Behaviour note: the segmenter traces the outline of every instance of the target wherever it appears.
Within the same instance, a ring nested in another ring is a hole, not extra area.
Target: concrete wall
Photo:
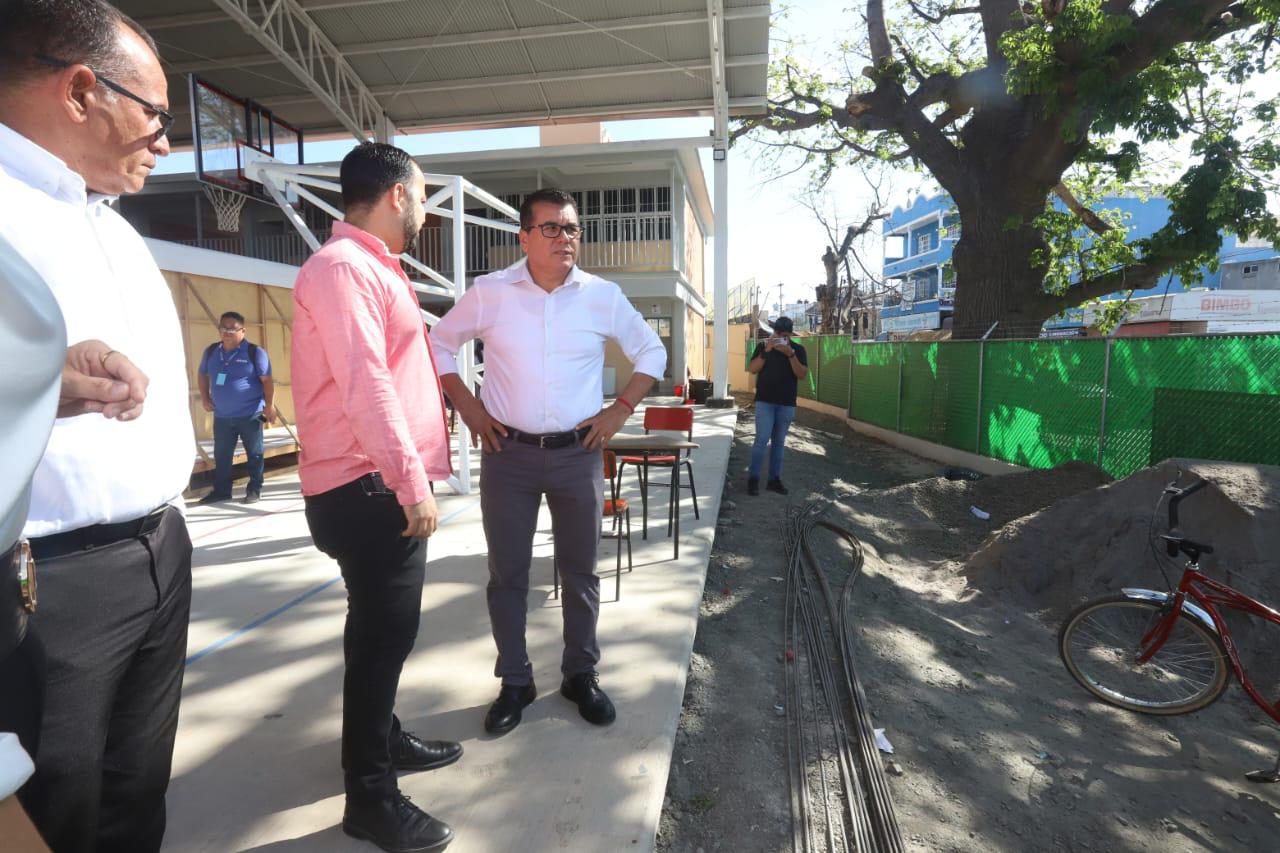
[[[705,237],[699,225],[691,205],[686,200],[684,216],[686,267],[688,273],[687,278],[692,289],[706,299],[704,268],[704,259]]]

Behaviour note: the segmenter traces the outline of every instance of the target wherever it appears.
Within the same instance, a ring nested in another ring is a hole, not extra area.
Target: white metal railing
[[[468,224],[513,237],[519,232],[518,211],[495,196],[457,175],[425,174],[429,195],[425,202],[426,211],[449,221],[449,244],[452,257],[466,257],[466,228]],[[249,156],[245,166],[246,177],[262,184],[312,252],[320,247],[321,240],[287,201],[286,192],[294,192],[339,221],[344,213],[313,190],[320,189],[340,193],[339,166],[300,165],[284,164],[246,149]],[[452,297],[455,303],[465,292],[467,275],[466,264],[454,264],[447,274],[408,254],[401,254],[401,261],[426,278],[413,284],[418,292]],[[455,473],[447,483],[459,493],[466,494],[472,491],[470,435],[466,425],[459,419]],[[459,355],[459,376],[470,388],[482,380],[475,367],[472,343],[467,343]],[[482,206],[493,210],[507,219],[493,219],[466,213],[469,199]],[[439,321],[438,317],[422,310],[423,320],[429,326]]]

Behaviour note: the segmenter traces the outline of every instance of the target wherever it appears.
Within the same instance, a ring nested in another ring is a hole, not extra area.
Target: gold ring
[[[104,371],[106,368],[106,362],[111,355],[118,354],[118,352],[114,350],[110,350],[100,356],[100,365]]]

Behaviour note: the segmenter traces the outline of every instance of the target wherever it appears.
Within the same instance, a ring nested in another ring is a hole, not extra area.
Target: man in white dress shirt
[[[444,391],[484,449],[481,476],[481,507],[489,554],[488,609],[498,654],[494,672],[502,686],[484,721],[490,734],[508,733],[519,724],[522,710],[536,698],[532,666],[527,654],[525,632],[532,544],[543,494],[551,511],[557,566],[563,580],[564,643],[561,692],[591,724],[606,725],[615,720],[615,707],[600,688],[596,669],[600,656],[596,635],[599,607],[599,581],[595,572],[603,506],[602,445],[622,426],[665,367],[666,355],[662,342],[615,284],[583,271],[575,265],[582,230],[573,198],[561,190],[541,189],[527,196],[521,207],[521,243],[526,259],[503,271],[481,276],[430,332]],[[613,404],[602,410],[604,351],[607,339],[615,340],[636,370]],[[456,356],[463,343],[483,339],[486,374],[479,401],[457,375]]]
[[[0,230],[54,291],[71,340],[98,339],[123,350],[150,379],[145,409],[135,420],[80,418],[57,421],[33,481],[27,535],[38,566],[41,601],[29,624],[48,651],[47,695],[34,776],[19,796],[52,849],[59,851],[158,851],[165,827],[164,797],[168,782],[184,664],[191,587],[189,538],[178,502],[190,475],[194,448],[181,334],[170,292],[141,238],[107,203],[120,194],[138,191],[159,157],[169,153],[165,133],[171,123],[165,79],[153,42],[134,24],[101,0],[12,0],[0,7]],[[101,354],[108,368],[119,355]]]

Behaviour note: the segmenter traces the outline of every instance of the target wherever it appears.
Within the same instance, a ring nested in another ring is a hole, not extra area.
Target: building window
[[[1247,264],[1243,266],[1242,272],[1242,276],[1248,278],[1256,277],[1258,274],[1260,266],[1259,264]]]
[[[926,232],[917,236],[917,254],[924,254],[932,249],[931,234]]]

